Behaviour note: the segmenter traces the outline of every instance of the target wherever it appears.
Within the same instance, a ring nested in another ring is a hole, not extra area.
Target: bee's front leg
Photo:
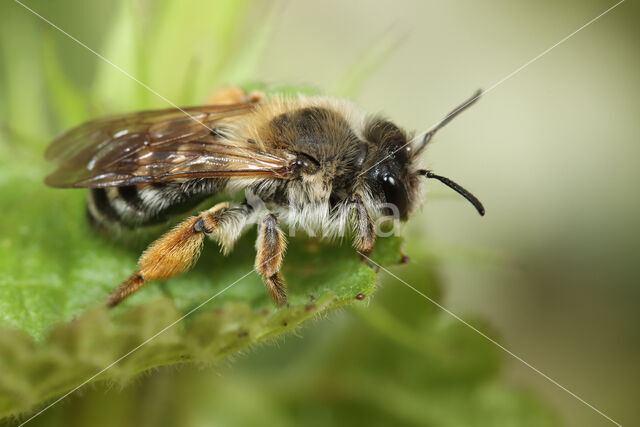
[[[353,245],[360,255],[363,262],[367,262],[369,265],[368,258],[373,250],[375,245],[376,235],[375,225],[368,212],[360,194],[356,193],[351,198],[355,212],[354,237]]]
[[[152,281],[168,279],[186,271],[193,265],[200,255],[205,234],[215,234],[226,253],[240,235],[251,209],[248,205],[243,204],[235,207],[229,207],[228,203],[221,203],[195,217],[190,217],[160,237],[145,250],[138,261],[138,270],[112,292],[107,301],[107,306],[113,307],[146,284]]]
[[[279,221],[275,215],[269,214],[263,220],[258,229],[258,238],[256,244],[257,254],[255,262],[255,268],[262,276],[265,284],[274,301],[279,305],[283,305],[287,303],[287,290],[286,285],[280,271],[282,261],[286,248],[286,239],[282,231],[279,226]]]

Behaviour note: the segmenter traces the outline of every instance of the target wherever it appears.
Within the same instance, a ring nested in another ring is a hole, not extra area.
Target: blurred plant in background
[[[501,355],[496,347],[408,290],[390,286],[379,290],[367,306],[348,309],[303,330],[305,339],[289,336],[284,345],[257,348],[232,364],[199,370],[193,367],[157,369],[124,388],[110,386],[104,382],[93,384],[34,420],[32,425],[314,425],[341,424],[462,426],[556,425],[554,412],[528,393],[503,384],[500,379]],[[49,208],[42,203],[52,198],[41,182],[48,168],[41,156],[45,146],[57,133],[88,119],[111,113],[168,107],[167,102],[17,5],[7,1],[0,6],[0,187],[0,202],[7,213],[0,221],[0,246],[4,247],[0,270],[0,321],[3,326],[21,330],[41,339],[54,324],[89,307],[106,290],[84,285],[91,273],[106,283],[115,283],[133,264],[132,252],[119,250],[116,245],[95,242],[82,221],[82,196],[78,192],[54,194],[62,201]],[[201,104],[219,84],[259,87],[257,66],[278,20],[278,6],[254,1],[165,1],[64,2],[30,1],[28,5],[172,102],[180,106]],[[93,252],[94,263],[110,260],[93,271],[85,271],[72,291],[81,294],[72,307],[57,308],[58,296],[48,297],[48,279],[62,288],[60,258],[73,251],[69,244],[77,245],[75,251]],[[364,80],[398,43],[392,37],[381,41],[346,68],[342,78],[335,82],[334,92],[347,96],[361,89]],[[443,289],[427,242],[412,245],[413,264],[420,269],[400,267],[406,279],[427,295],[439,297]],[[195,277],[202,282],[210,271],[202,271],[168,290],[185,309],[207,295],[208,287],[184,297]],[[20,380],[20,372],[0,378],[0,383]],[[219,268],[227,264],[210,250],[202,256],[215,258]],[[23,390],[11,399],[29,398],[30,390]],[[71,230],[67,239],[50,231]],[[151,299],[167,292],[166,288],[149,293]],[[34,303],[25,299],[28,294],[41,310],[29,312]],[[11,280],[32,288],[24,293]],[[63,224],[51,215],[69,215]],[[13,336],[7,332],[0,339],[9,343]],[[6,370],[12,361],[4,360]],[[89,327],[100,328],[99,321]]]

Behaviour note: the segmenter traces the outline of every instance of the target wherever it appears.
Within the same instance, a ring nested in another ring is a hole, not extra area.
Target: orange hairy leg
[[[218,89],[211,94],[207,100],[208,104],[213,105],[240,104],[238,103],[254,103],[261,102],[265,97],[265,93],[258,91],[253,91],[248,93],[239,88],[231,86],[226,86]]]
[[[259,226],[256,244],[257,254],[255,262],[255,268],[262,276],[268,291],[277,305],[283,305],[287,303],[287,290],[286,285],[280,271],[281,264],[286,250],[286,240],[284,234],[279,227],[279,222],[274,214],[267,215]]]
[[[373,251],[375,245],[376,235],[375,226],[368,212],[360,194],[356,194],[352,196],[352,201],[355,212],[354,225],[354,240],[353,245],[357,251],[361,254],[362,261],[367,262],[367,257],[369,257]]]
[[[228,203],[221,203],[195,217],[190,217],[154,241],[143,253],[138,262],[138,270],[122,283],[112,292],[107,301],[107,306],[112,307],[118,304],[130,295],[151,281],[167,279],[189,270],[198,258],[201,252],[205,233],[210,234],[218,229],[221,216],[228,208]]]

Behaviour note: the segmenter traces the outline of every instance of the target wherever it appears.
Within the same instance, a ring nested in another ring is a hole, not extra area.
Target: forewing
[[[46,178],[46,184],[55,187],[115,187],[147,182],[164,182],[179,179],[217,177],[254,176],[287,178],[289,160],[284,153],[268,152],[263,146],[233,134],[233,121],[243,120],[252,107],[250,103],[234,105],[194,107],[182,110],[176,109],[143,112],[90,121],[66,133],[54,141],[46,152],[46,157],[58,164],[58,170]]]

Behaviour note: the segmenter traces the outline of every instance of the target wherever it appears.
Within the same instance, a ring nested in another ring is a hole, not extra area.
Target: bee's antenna
[[[420,144],[415,151],[416,155],[420,153],[426,146],[430,141],[436,133],[439,130],[447,124],[460,113],[475,103],[479,99],[482,94],[482,90],[478,89],[473,95],[473,96],[466,101],[448,114],[447,116],[434,127],[424,135]]]
[[[427,178],[432,178],[436,179],[440,181],[467,199],[477,210],[480,215],[484,217],[485,210],[481,202],[472,194],[467,190],[461,186],[454,182],[448,178],[435,174],[428,170],[421,170],[423,169],[417,171],[417,174],[425,176]]]

